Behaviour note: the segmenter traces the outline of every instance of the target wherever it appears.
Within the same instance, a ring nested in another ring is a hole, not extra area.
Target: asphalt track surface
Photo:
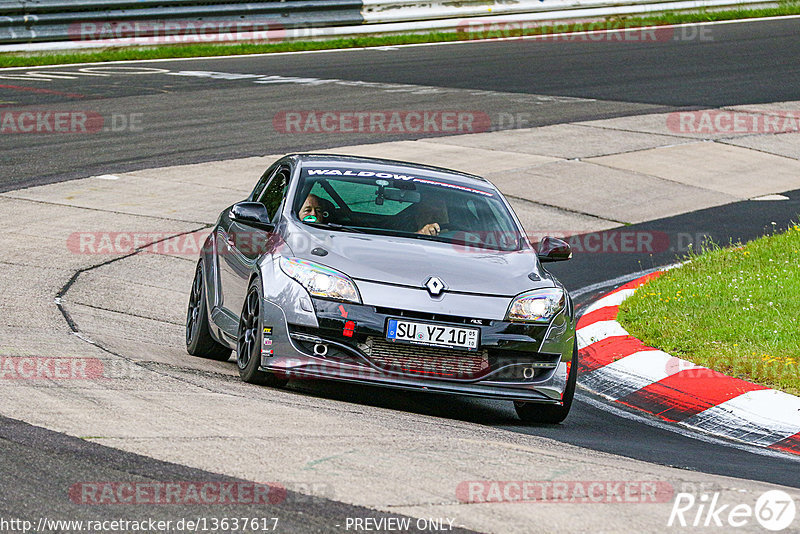
[[[168,75],[85,77],[69,79],[0,81],[21,88],[0,88],[3,109],[91,109],[103,114],[143,112],[142,132],[101,132],[91,135],[0,136],[3,162],[1,190],[91,175],[175,164],[416,137],[420,136],[355,134],[343,140],[340,135],[277,135],[270,126],[275,112],[288,109],[373,109],[434,108],[444,96],[453,109],[481,109],[490,115],[528,113],[529,126],[677,109],[800,99],[800,34],[797,20],[713,26],[713,41],[638,43],[541,43],[517,40],[393,49],[151,63],[155,68],[400,83],[448,89],[444,92],[402,91],[324,84],[299,93],[291,83],[256,85],[248,80],[216,80]],[[566,423],[555,426],[521,426],[506,403],[447,397],[430,404],[427,394],[394,395],[392,391],[329,383],[293,385],[299,393],[471,421],[674,467],[800,487],[795,459],[757,454],[721,443],[711,443],[641,422],[646,416],[623,417],[602,408],[602,402],[581,393]],[[211,479],[213,475],[126,453],[4,419],[0,425],[0,478],[4,487],[17,489],[0,493],[0,513],[7,517],[21,513],[70,516],[74,505],[62,495],[47,495],[54,475],[67,480],[114,479],[117,472],[153,479]],[[790,201],[737,203],[625,228],[712,236],[717,243],[750,239],[795,220],[800,208],[800,192],[789,192]],[[578,255],[569,263],[553,266],[552,271],[574,290],[639,270],[673,262],[676,252],[668,249],[653,255],[603,253]],[[282,510],[289,531],[294,511],[303,531],[331,530],[329,518],[359,515],[382,516],[377,512],[318,498]],[[582,100],[547,100],[535,95],[566,96]],[[99,507],[94,513],[112,515],[113,509]],[[577,301],[584,303],[597,293],[585,293]],[[180,518],[195,509],[169,512]],[[65,67],[42,69],[52,72],[75,70]]]
[[[37,524],[39,518],[103,521],[113,521],[122,518],[138,521],[152,518],[158,521],[172,521],[176,527],[180,520],[198,521],[204,517],[208,526],[214,518],[243,518],[258,519],[259,525],[267,525],[258,531],[294,532],[330,532],[343,530],[348,518],[401,518],[401,516],[341,503],[330,499],[284,490],[280,485],[273,504],[234,503],[225,505],[189,504],[157,506],[147,503],[94,505],[87,511],[87,505],[79,502],[79,492],[68,498],[63,490],[80,482],[94,480],[118,480],[142,485],[162,483],[166,481],[186,481],[216,484],[247,484],[247,481],[161,461],[94,444],[85,440],[50,431],[0,416],[0,442],[3,460],[0,466],[0,483],[4,489],[0,496],[0,518],[24,518]],[[85,527],[59,530],[64,531],[90,531]],[[44,532],[60,531],[54,528],[44,528]],[[471,532],[454,527],[453,532]],[[112,531],[133,531],[126,528]]]
[[[169,75],[81,75],[50,80],[12,78],[29,72],[76,71],[72,68],[13,69],[0,74],[0,112],[29,109],[89,111],[103,115],[109,128],[113,115],[141,114],[141,131],[101,131],[93,134],[1,135],[3,174],[0,178],[0,190],[79,177],[162,166],[420,137],[416,134],[284,134],[274,131],[272,121],[277,112],[297,109],[348,110],[442,109],[473,110],[487,113],[494,128],[525,127],[679,109],[796,100],[800,83],[800,19],[705,26],[702,36],[697,29],[677,31],[672,40],[649,42],[553,42],[517,39],[442,45],[148,63],[143,65],[175,72],[184,70],[420,85],[422,90],[377,89],[362,86],[324,83],[296,91],[293,82],[257,84],[250,80],[227,80]],[[439,88],[440,92],[425,92],[424,88]]]

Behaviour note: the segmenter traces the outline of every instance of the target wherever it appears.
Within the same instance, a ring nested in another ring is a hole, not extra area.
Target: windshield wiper
[[[478,249],[484,249],[489,251],[512,252],[520,250],[519,242],[511,247],[513,248],[503,247],[495,243],[492,244],[479,241],[471,241],[461,238],[457,238],[449,236],[444,238],[439,235],[420,234],[408,232],[404,232],[399,236],[410,238],[452,244],[467,247],[474,247]]]
[[[357,233],[369,233],[356,227],[347,226],[336,223],[324,223],[316,222],[302,221],[303,223],[316,228],[327,229],[331,229],[341,231]]]

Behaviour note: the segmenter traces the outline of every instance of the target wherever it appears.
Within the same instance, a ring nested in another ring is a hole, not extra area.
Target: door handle
[[[226,232],[224,233],[226,245],[230,248],[234,248],[235,246],[235,241],[232,235]]]

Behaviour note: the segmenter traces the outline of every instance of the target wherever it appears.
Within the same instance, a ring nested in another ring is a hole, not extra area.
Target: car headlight
[[[564,309],[566,302],[566,294],[561,288],[548,288],[529,291],[516,296],[511,303],[507,315],[508,321],[523,322],[548,322],[560,312]]]
[[[289,258],[281,257],[279,265],[281,269],[285,274],[298,282],[313,296],[321,297],[336,300],[361,303],[360,297],[353,281],[345,275],[328,267],[298,258]]]

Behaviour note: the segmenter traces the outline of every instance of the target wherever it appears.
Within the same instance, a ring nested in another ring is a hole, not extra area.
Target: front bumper
[[[552,404],[560,404],[566,385],[573,352],[575,324],[571,308],[566,309],[549,324],[525,324],[450,315],[445,316],[400,309],[336,302],[314,298],[312,302],[318,325],[292,324],[277,306],[266,303],[264,323],[269,329],[262,354],[262,370],[297,379],[331,379],[397,388]],[[384,337],[388,318],[403,318],[407,320],[479,328],[481,345],[476,352],[388,342]]]

